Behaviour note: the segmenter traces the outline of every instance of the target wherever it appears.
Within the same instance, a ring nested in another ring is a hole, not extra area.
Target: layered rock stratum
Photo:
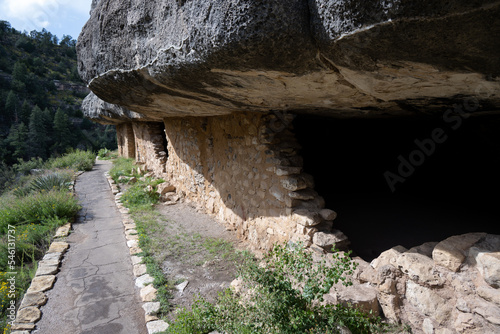
[[[473,1],[457,0],[443,2],[421,1],[271,0],[267,1],[245,0],[173,0],[151,1],[93,0],[90,19],[78,39],[79,72],[95,95],[89,95],[88,100],[100,99],[124,107],[151,119],[173,116],[198,116],[221,115],[244,111],[265,112],[271,110],[284,110],[297,113],[314,113],[342,117],[359,117],[440,113],[459,101],[470,99],[468,112],[495,111],[500,105],[500,56],[500,2],[492,0]],[[99,115],[87,109],[87,116],[99,119]],[[104,108],[103,121],[108,121],[109,108]]]

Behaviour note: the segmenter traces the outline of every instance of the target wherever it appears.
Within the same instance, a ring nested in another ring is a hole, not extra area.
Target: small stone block
[[[20,305],[20,309],[32,306],[40,306],[45,305],[48,299],[46,295],[42,292],[33,292],[29,293],[26,293]]]
[[[327,221],[332,221],[336,219],[337,215],[338,214],[334,211],[329,209],[323,209],[319,212],[322,218]]]
[[[136,264],[138,265],[134,265],[133,269],[133,273],[135,277],[139,277],[146,274],[147,273],[147,269],[145,264]]]
[[[46,252],[49,253],[63,253],[69,248],[69,244],[65,242],[53,242],[50,246],[48,251]]]
[[[140,290],[140,296],[142,301],[145,302],[151,302],[156,299],[157,290],[151,285],[148,285]]]
[[[131,259],[133,265],[140,264],[142,261],[142,257],[136,256],[132,256]]]
[[[156,320],[158,321],[152,321],[147,323],[146,325],[148,330],[148,334],[152,334],[162,332],[167,330],[169,326],[165,321],[161,320]]]
[[[142,307],[144,310],[146,315],[156,315],[159,311],[161,306],[160,302],[147,302],[142,305]]]
[[[48,253],[43,257],[42,261],[46,261],[57,260],[59,262],[62,257],[63,253],[61,252],[56,252],[52,253]]]
[[[148,322],[159,320],[159,318],[155,315],[145,315],[145,320],[146,324]]]
[[[135,285],[140,288],[142,288],[151,283],[154,281],[154,278],[147,274],[146,274],[139,277],[135,280]]]
[[[60,262],[60,260],[55,258],[53,259],[42,260],[37,264],[40,266],[58,266]]]
[[[35,307],[31,306],[33,307],[28,307],[21,309],[18,311],[16,321],[19,323],[34,323],[38,321],[41,317],[41,312],[38,307]]]
[[[24,331],[34,330],[35,328],[35,324],[31,323],[13,323],[11,327],[11,330]]]
[[[138,247],[138,241],[136,240],[129,240],[128,242],[127,240],[127,245],[129,248]]]
[[[58,271],[58,265],[41,265],[37,270],[35,276],[36,276],[55,275]]]
[[[36,277],[32,280],[31,285],[27,291],[28,293],[33,292],[43,292],[48,290],[51,289],[55,281],[56,277],[53,275],[49,275],[45,276],[40,276]]]
[[[58,228],[55,235],[56,238],[60,237],[64,237],[68,236],[71,228],[71,224],[69,223],[63,226]]]

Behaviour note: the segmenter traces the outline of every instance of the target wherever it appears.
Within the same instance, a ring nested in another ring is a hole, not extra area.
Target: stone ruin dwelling
[[[84,100],[85,115],[96,122],[116,125],[120,155],[136,159],[157,176],[170,181],[181,198],[194,203],[251,244],[256,252],[266,250],[275,242],[302,241],[318,252],[351,248],[359,261],[355,287],[331,293],[332,302],[350,301],[394,321],[409,324],[415,333],[500,333],[500,219],[497,211],[500,185],[500,2],[493,0],[464,1],[346,0],[159,0],[153,1],[93,0],[90,19],[78,39],[79,72],[93,92]]]

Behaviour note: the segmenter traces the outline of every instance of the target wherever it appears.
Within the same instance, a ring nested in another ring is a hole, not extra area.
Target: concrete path
[[[137,289],[134,285],[132,266],[119,211],[115,207],[114,199],[104,173],[110,169],[112,163],[98,160],[92,171],[83,174],[77,179],[76,192],[83,208],[78,219],[73,225],[74,230],[66,240],[71,245],[64,258],[53,289],[47,292],[48,300],[47,304],[41,308],[42,318],[37,324],[37,329],[32,333],[43,334],[108,334],[142,334],[147,333],[144,317],[144,313]]]

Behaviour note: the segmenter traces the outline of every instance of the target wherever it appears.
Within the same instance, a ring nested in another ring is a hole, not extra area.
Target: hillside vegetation
[[[96,151],[102,148],[114,149],[116,147],[115,130],[113,126],[98,125],[84,118],[80,108],[82,100],[89,92],[78,75],[76,64],[76,41],[70,36],[65,35],[60,39],[44,29],[40,31],[22,32],[15,30],[7,21],[0,21],[0,169],[29,159],[44,160],[50,157],[58,156],[73,148]]]

